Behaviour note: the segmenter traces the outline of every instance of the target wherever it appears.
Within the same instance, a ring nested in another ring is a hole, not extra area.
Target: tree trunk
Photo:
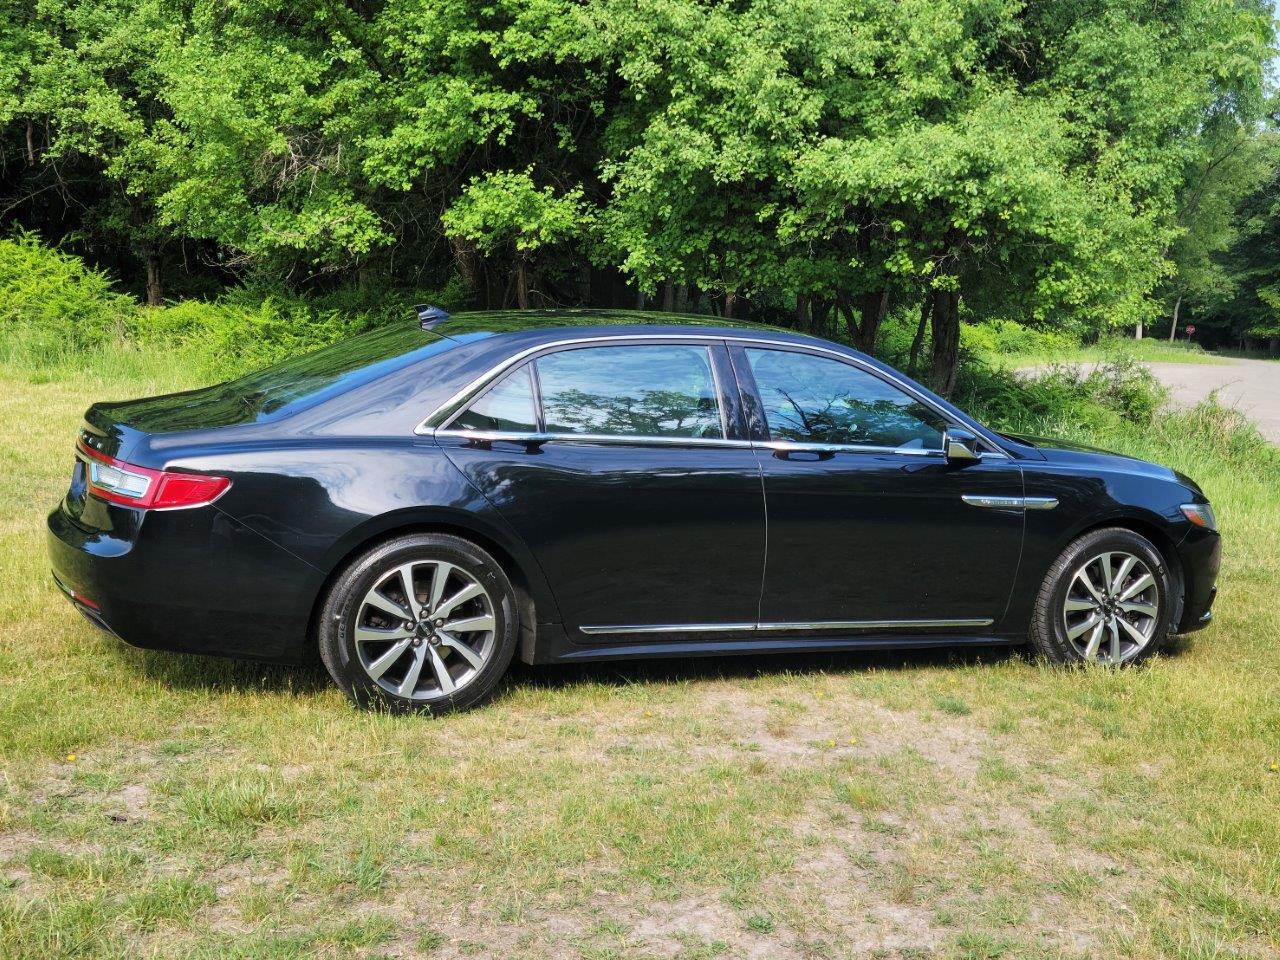
[[[1143,322],[1140,320],[1136,323],[1135,327],[1134,340],[1142,340],[1144,337],[1144,327]]]
[[[880,291],[864,294],[861,299],[861,321],[855,342],[859,349],[868,354],[874,354],[879,330],[887,313],[890,291],[886,288]]]
[[[479,288],[479,279],[480,267],[474,243],[462,237],[453,237],[449,240],[454,259],[456,270],[466,286],[473,303],[477,302],[482,294]],[[487,302],[481,302],[481,306],[488,307]],[[487,301],[487,295],[483,298]]]
[[[519,309],[529,309],[528,265],[526,257],[518,254],[516,268],[516,289],[517,305]]]
[[[675,308],[675,284],[671,279],[664,282],[663,288],[662,309],[665,312],[673,312]]]
[[[831,308],[831,302],[817,296],[811,296],[810,301],[811,325],[809,332],[824,335],[827,331],[828,320]]]
[[[724,297],[724,318],[733,318],[738,295],[736,290],[726,290]]]
[[[957,370],[959,330],[958,309],[959,294],[953,291],[938,290],[935,296],[936,300],[932,317],[932,355],[931,374],[932,386],[940,394],[947,396],[954,390]]]
[[[31,119],[28,119],[26,123],[26,139],[27,161],[29,166],[34,166],[36,161],[35,156],[34,125]]]
[[[801,293],[797,293],[795,299],[794,324],[796,329],[802,331],[807,331],[808,327],[807,306],[807,298],[805,294]]]
[[[1169,342],[1173,343],[1176,339],[1179,321],[1180,306],[1182,298],[1180,294],[1174,304]]]
[[[919,355],[923,344],[924,335],[934,302],[934,296],[927,290],[922,300],[920,316],[910,348],[908,366],[908,373],[914,377],[918,366]]]
[[[146,299],[149,306],[163,306],[163,293],[160,256],[153,246],[148,244],[145,249],[146,281]]]

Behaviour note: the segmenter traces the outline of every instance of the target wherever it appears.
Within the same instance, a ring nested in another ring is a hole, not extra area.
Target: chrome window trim
[[[823,453],[854,453],[887,454],[943,458],[943,451],[924,448],[900,447],[893,447],[864,444],[841,444],[781,440],[757,441],[755,445],[759,448],[783,452],[795,451],[800,452],[809,451]]]
[[[463,410],[488,384],[516,365],[538,354],[585,344],[622,344],[654,341],[703,343],[752,344],[768,348],[818,353],[829,356],[892,384],[910,395],[935,413],[946,423],[967,429],[968,425],[958,422],[947,412],[938,408],[909,384],[893,374],[874,367],[859,359],[816,344],[796,343],[735,335],[673,334],[656,334],[598,335],[588,337],[571,337],[529,347],[496,364],[483,374],[475,378],[438,407],[415,427],[414,434],[429,436]],[[1012,459],[999,448],[982,453],[998,459]],[[621,439],[634,442],[642,438],[627,435]],[[850,445],[849,452],[869,449]],[[556,435],[557,439],[584,435]],[[979,437],[987,444],[992,443],[985,437]]]
[[[453,437],[481,442],[507,441],[514,442],[537,443],[573,441],[597,444],[733,447],[750,448],[753,443],[748,440],[650,435],[627,435],[531,432],[485,431],[438,428],[421,435],[439,437]]]
[[[469,410],[474,405],[496,389],[508,379],[518,373],[527,363],[507,369],[478,389],[474,395],[468,399],[467,403],[451,413],[443,426],[446,427]],[[531,400],[535,422],[535,426],[541,426],[542,411],[535,368],[529,367],[528,374]],[[419,429],[415,428],[415,434]]]
[[[723,390],[711,351],[713,344],[723,342],[723,338],[692,335],[630,335],[614,337],[602,336],[569,339],[528,348],[494,366],[452,396],[415,427],[414,433],[420,435],[432,435],[433,431],[445,428],[494,386],[499,383],[523,361],[535,362],[542,353],[559,352],[561,348],[597,345],[625,345],[638,341],[665,341],[674,345],[687,344],[703,346],[706,352],[723,439],[727,438],[729,430],[727,410],[722,402]],[[541,419],[545,417],[538,373],[535,366],[530,374],[535,381],[535,414]],[[578,434],[555,434],[556,438],[586,435]],[[643,435],[620,435],[633,440]],[[435,420],[441,421],[437,427],[432,424]],[[589,435],[597,437],[613,435]]]
[[[585,635],[623,635],[646,634],[744,632],[780,632],[803,631],[945,628],[950,627],[985,627],[994,624],[993,618],[963,618],[959,619],[814,621],[810,622],[778,622],[630,625],[585,625],[578,628]]]
[[[864,445],[851,445],[808,443],[788,441],[755,441],[727,438],[710,438],[640,435],[620,435],[535,432],[465,430],[441,427],[418,434],[422,436],[456,438],[484,442],[504,441],[526,443],[568,442],[662,446],[689,446],[751,448],[781,451],[845,453],[912,456],[944,460],[943,451],[912,448],[898,448]],[[989,455],[983,452],[979,458]]]

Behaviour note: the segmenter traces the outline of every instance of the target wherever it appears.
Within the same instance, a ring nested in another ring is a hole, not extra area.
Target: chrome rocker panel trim
[[[685,633],[719,633],[862,630],[903,630],[941,628],[973,628],[991,626],[994,621],[990,618],[968,619],[908,620],[863,620],[841,621],[679,624],[631,625],[584,625],[578,629],[585,635],[653,635]]]

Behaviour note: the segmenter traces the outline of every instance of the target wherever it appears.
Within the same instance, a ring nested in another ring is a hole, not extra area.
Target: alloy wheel
[[[1156,579],[1147,563],[1140,557],[1124,551],[1109,551],[1095,556],[1077,568],[1071,579],[1063,605],[1062,616],[1067,639],[1084,660],[1112,664],[1118,664],[1134,658],[1154,639],[1159,622],[1159,594]]]
[[[402,698],[421,701],[450,696],[474,680],[494,652],[496,632],[495,606],[491,595],[473,574],[447,561],[426,559],[403,563],[382,575],[367,592],[359,606],[354,627],[354,638],[362,669],[383,689]]]

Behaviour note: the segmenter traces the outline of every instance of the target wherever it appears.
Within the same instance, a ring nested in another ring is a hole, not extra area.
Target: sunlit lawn
[[[1161,363],[1222,364],[1230,362],[1225,356],[1206,351],[1197,344],[1180,341],[1171,343],[1164,339],[1148,337],[1141,340],[1117,337],[1104,340],[1096,345],[1072,348],[1069,352],[1008,352],[992,355],[984,358],[993,365],[1013,369],[1057,363],[1097,363],[1123,354],[1144,362]]]
[[[89,375],[0,373],[0,958],[345,956],[508,957],[1275,957],[1280,950],[1280,512],[1276,476],[1217,466],[1204,451],[1139,435],[1109,439],[1195,474],[1216,504],[1228,543],[1216,624],[1141,670],[1066,672],[1040,668],[1010,654],[810,657],[573,669],[518,667],[498,699],[475,713],[437,720],[356,713],[316,670],[293,671],[133,650],[87,626],[54,590],[44,560],[43,517],[66,488],[75,428],[88,402],[178,386],[171,358],[113,360],[111,380]]]

